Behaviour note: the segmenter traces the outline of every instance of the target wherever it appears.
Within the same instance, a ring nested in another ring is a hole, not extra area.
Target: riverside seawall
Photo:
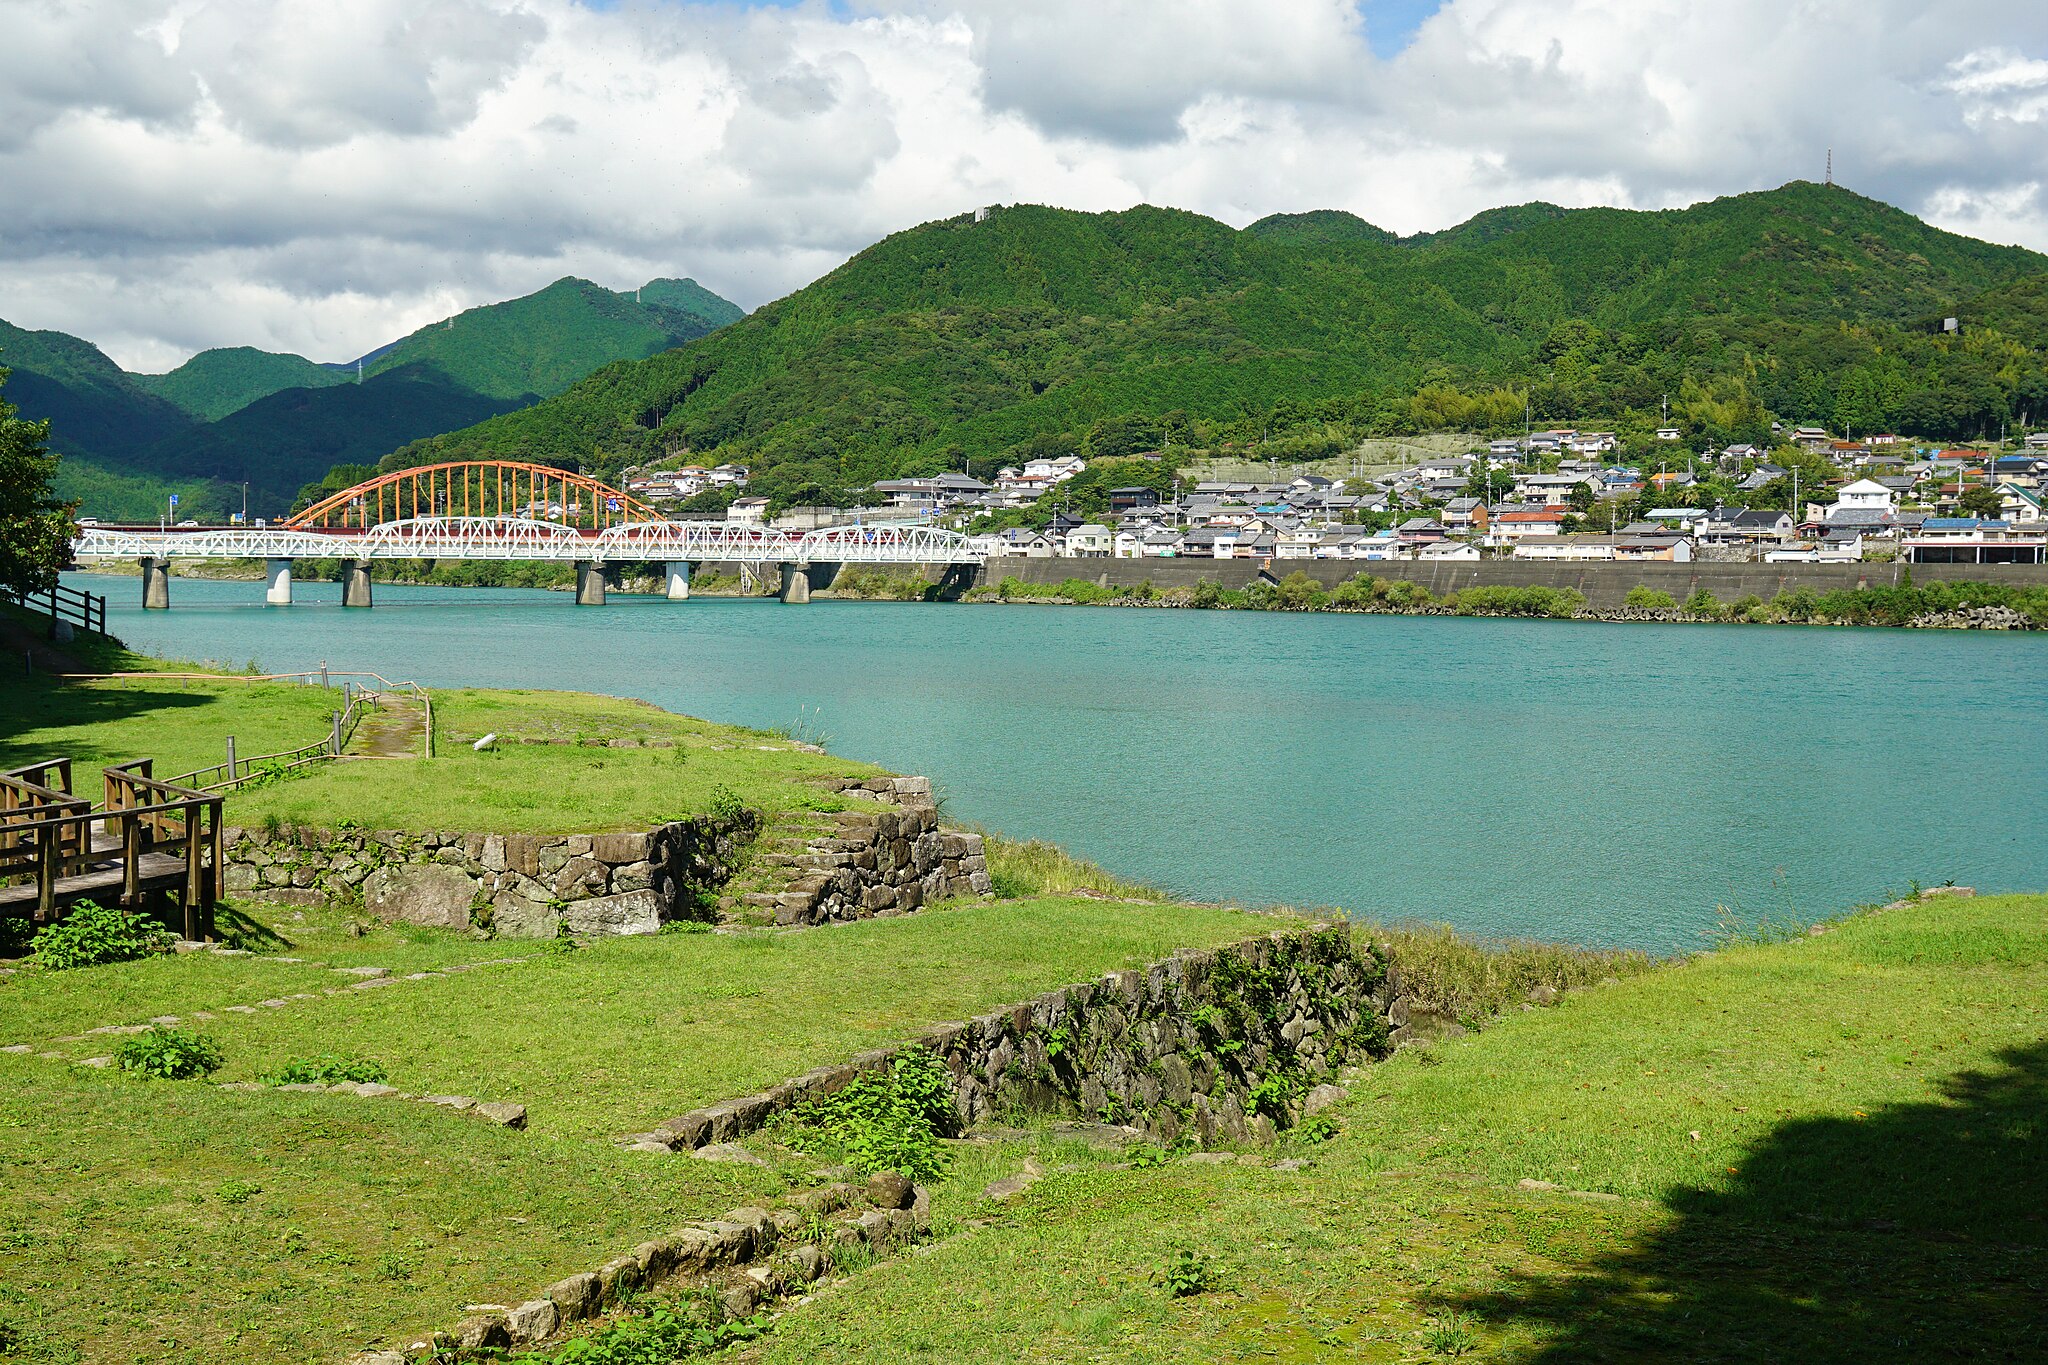
[[[977,584],[990,586],[1009,576],[1027,584],[1054,584],[1076,577],[1108,587],[1135,586],[1148,580],[1161,590],[1210,582],[1236,590],[1262,577],[1275,581],[1299,570],[1329,588],[1362,574],[1417,583],[1437,596],[1476,586],[1573,588],[1585,595],[1589,609],[1621,609],[1630,590],[1640,586],[1667,593],[1680,602],[1703,588],[1725,603],[1753,594],[1765,600],[1802,588],[1818,593],[1844,589],[1897,586],[1909,571],[1913,582],[1964,581],[2013,585],[2048,585],[2048,565],[1805,564],[1542,561],[1492,560],[1440,563],[1406,561],[1143,559],[995,556],[984,563]]]

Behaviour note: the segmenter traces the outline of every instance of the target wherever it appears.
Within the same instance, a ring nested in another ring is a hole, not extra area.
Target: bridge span
[[[602,604],[606,564],[655,563],[665,566],[668,597],[687,600],[692,564],[742,564],[765,576],[770,565],[780,566],[784,602],[808,602],[810,589],[843,564],[977,566],[988,553],[980,543],[959,533],[915,524],[846,525],[797,534],[752,523],[669,519],[615,489],[579,475],[515,462],[471,461],[389,473],[323,500],[275,526],[83,526],[72,548],[77,560],[133,559],[142,565],[145,608],[168,607],[171,561],[265,560],[268,602],[290,603],[294,560],[335,559],[343,562],[343,603],[369,607],[372,565],[381,560],[474,560],[562,562],[576,566],[578,604]]]

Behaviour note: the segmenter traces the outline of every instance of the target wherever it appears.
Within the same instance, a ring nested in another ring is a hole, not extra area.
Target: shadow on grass
[[[1800,1120],[1783,1125],[1749,1152],[1729,1190],[1677,1190],[1665,1200],[1675,1217],[1656,1232],[1565,1275],[1528,1278],[1512,1288],[1458,1304],[1483,1319],[1534,1328],[1541,1342],[1521,1358],[1550,1365],[1629,1360],[1773,1361],[2048,1360],[2048,1042],[2000,1052],[1996,1071],[1958,1073],[1940,1084],[1946,1101],[1878,1108],[1865,1116]]]
[[[159,687],[98,688],[64,684],[45,678],[21,679],[21,688],[0,711],[0,771],[68,755],[85,766],[73,775],[83,795],[99,798],[99,765],[149,755],[145,754],[110,755],[84,739],[92,728],[168,710],[205,706],[217,700],[209,694]],[[40,738],[40,732],[66,727],[76,732],[69,743]]]
[[[231,947],[258,952],[282,951],[296,947],[296,943],[239,909],[225,902],[218,902],[215,911],[215,926],[218,937]]]

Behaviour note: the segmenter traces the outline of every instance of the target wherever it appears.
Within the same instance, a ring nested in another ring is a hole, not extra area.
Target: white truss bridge
[[[247,559],[450,560],[546,561],[575,563],[658,562],[768,564],[980,564],[991,551],[984,541],[925,525],[846,525],[798,535],[756,525],[705,521],[651,521],[588,531],[551,522],[519,518],[430,516],[397,520],[361,530],[246,526],[169,528],[94,526],[82,528],[73,548],[78,559],[221,560]]]

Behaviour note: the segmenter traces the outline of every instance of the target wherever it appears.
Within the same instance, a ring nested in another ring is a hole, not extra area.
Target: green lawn
[[[1051,1173],[1017,1206],[999,1209],[976,1198],[981,1182],[1018,1168],[1024,1148],[980,1153],[939,1196],[956,1237],[827,1289],[740,1357],[748,1362],[991,1361],[1435,1360],[1457,1356],[1514,1361],[2048,1359],[2048,896],[1930,903],[1846,922],[1822,938],[1733,950],[1567,997],[1555,1009],[1511,1013],[1483,1032],[1371,1068],[1339,1111],[1346,1131],[1328,1144],[1290,1149],[1312,1163],[1301,1172],[1234,1166],[1118,1170],[1071,1147],[1044,1156]],[[1186,1299],[1168,1296],[1156,1277],[1182,1246],[1212,1259],[1217,1287]]]
[[[0,976],[0,1046],[25,1041],[76,1059],[109,1054],[120,1041],[107,1035],[53,1042],[86,1027],[203,1011],[229,1062],[216,1079],[251,1079],[292,1056],[343,1053],[382,1060],[399,1088],[526,1103],[531,1127],[517,1134],[423,1105],[340,1096],[228,1092],[203,1083],[144,1082],[34,1056],[0,1055],[0,1318],[27,1361],[333,1361],[371,1340],[391,1341],[453,1322],[464,1303],[518,1298],[677,1224],[783,1188],[810,1163],[764,1170],[619,1151],[611,1139],[697,1104],[742,1093],[949,1020],[1173,952],[1269,932],[1271,918],[1217,909],[1049,899],[934,907],[914,916],[791,933],[697,934],[603,941],[564,955],[423,929],[379,928],[354,938],[330,912],[244,910],[273,951],[251,958],[184,957],[69,972]],[[418,970],[531,951],[530,961],[331,996],[341,964]],[[268,998],[287,1003],[249,1015],[224,1010]]]
[[[226,813],[232,823],[253,824],[269,819],[327,827],[344,818],[366,827],[558,833],[640,828],[706,810],[721,788],[770,813],[831,803],[818,786],[823,777],[875,777],[881,770],[852,760],[804,752],[776,734],[697,721],[636,701],[558,692],[451,690],[434,695],[440,755],[427,764],[406,760],[347,760],[231,796]],[[74,758],[76,786],[97,798],[100,765],[152,756],[158,776],[172,776],[222,761],[230,734],[244,757],[295,748],[327,735],[340,692],[310,686],[152,677],[64,684],[40,675],[23,681],[0,720],[0,770],[63,754]],[[164,665],[124,654],[106,661],[110,669]],[[497,734],[499,747],[479,754],[468,741]]]

